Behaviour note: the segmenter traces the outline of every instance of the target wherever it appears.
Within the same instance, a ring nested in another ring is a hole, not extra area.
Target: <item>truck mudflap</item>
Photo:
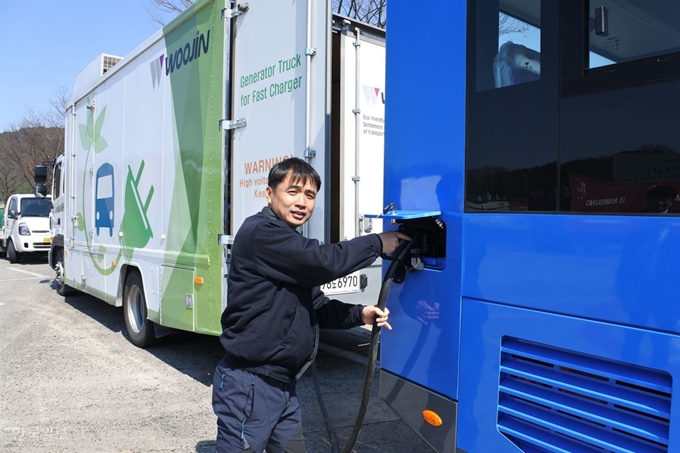
[[[458,406],[457,402],[437,394],[426,388],[406,380],[385,370],[380,370],[380,396],[390,407],[400,417],[415,431],[438,453],[447,453],[462,452],[456,448],[456,433]]]

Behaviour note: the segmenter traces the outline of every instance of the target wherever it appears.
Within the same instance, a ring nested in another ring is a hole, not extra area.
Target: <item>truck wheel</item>
[[[73,292],[71,287],[65,284],[64,280],[65,270],[63,255],[63,250],[58,248],[55,254],[55,261],[54,268],[56,272],[56,276],[55,280],[57,287],[57,293],[64,297],[72,293]]]
[[[21,254],[17,252],[13,244],[13,241],[10,240],[7,247],[7,256],[8,260],[12,263],[16,263],[20,262]]]
[[[147,318],[147,309],[141,277],[138,272],[134,271],[129,273],[126,279],[123,298],[123,307],[126,327],[130,341],[135,345],[141,348],[145,348],[153,345],[159,342],[155,335],[155,330],[154,323]]]

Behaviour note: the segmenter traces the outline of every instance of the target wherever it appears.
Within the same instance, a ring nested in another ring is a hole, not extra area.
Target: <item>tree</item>
[[[511,16],[507,15],[503,13],[499,13],[499,37],[506,34],[519,33],[524,33],[529,29],[529,25]]]
[[[172,19],[177,15],[191,6],[196,0],[151,0],[151,8],[147,7],[146,10],[152,23],[162,26],[166,25],[166,18]]]
[[[386,6],[387,0],[332,0],[332,9],[335,13],[373,25],[382,28],[386,28]],[[146,9],[152,22],[161,26],[166,24],[165,18],[171,18],[183,11],[193,4],[196,0],[150,0],[151,7]]]
[[[386,6],[387,0],[333,0],[333,12],[382,28],[386,28]]]
[[[66,87],[58,87],[56,98],[51,101],[52,108],[45,112],[29,108],[21,119],[10,124],[6,132],[0,134],[0,158],[2,162],[0,166],[0,200],[6,200],[10,194],[20,192],[32,192],[34,185],[34,169],[35,165],[52,160],[64,150],[64,118],[66,99]]]

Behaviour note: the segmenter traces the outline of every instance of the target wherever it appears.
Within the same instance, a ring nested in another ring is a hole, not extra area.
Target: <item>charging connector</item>
[[[439,270],[445,268],[446,256],[446,226],[438,217],[425,217],[425,218],[402,220],[395,221],[401,231],[413,238],[420,236],[418,243],[411,249],[412,256],[417,257],[414,261],[411,267],[417,270],[421,270],[425,268]]]

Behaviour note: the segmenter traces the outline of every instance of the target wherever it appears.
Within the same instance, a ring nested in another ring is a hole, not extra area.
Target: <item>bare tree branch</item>
[[[387,0],[332,0],[332,10],[336,13],[382,28],[386,28],[386,6]],[[146,8],[150,21],[158,25],[165,26],[167,17],[173,17],[186,9],[193,4],[196,0],[149,0],[150,6]]]
[[[19,192],[32,192],[34,184],[34,166],[53,159],[64,150],[64,106],[66,98],[66,87],[58,87],[56,98],[51,100],[52,108],[46,112],[28,108],[20,120],[10,123],[6,132],[0,134],[0,157],[2,164],[0,168],[0,199],[4,200],[11,194]]]
[[[151,7],[146,8],[147,13],[151,22],[156,24],[162,27],[162,26],[166,25],[166,18],[173,18],[191,6],[196,0],[151,0]]]
[[[344,0],[333,0],[333,10],[337,13],[380,28],[386,28],[386,12],[387,0],[349,0],[349,3]]]
[[[523,33],[529,29],[529,25],[511,16],[501,13],[499,15],[499,36],[512,33]]]
[[[48,127],[64,127],[64,116],[66,111],[66,107],[69,102],[70,98],[67,92],[67,88],[64,84],[57,87],[54,98],[50,100],[51,109],[44,118],[44,124]]]

